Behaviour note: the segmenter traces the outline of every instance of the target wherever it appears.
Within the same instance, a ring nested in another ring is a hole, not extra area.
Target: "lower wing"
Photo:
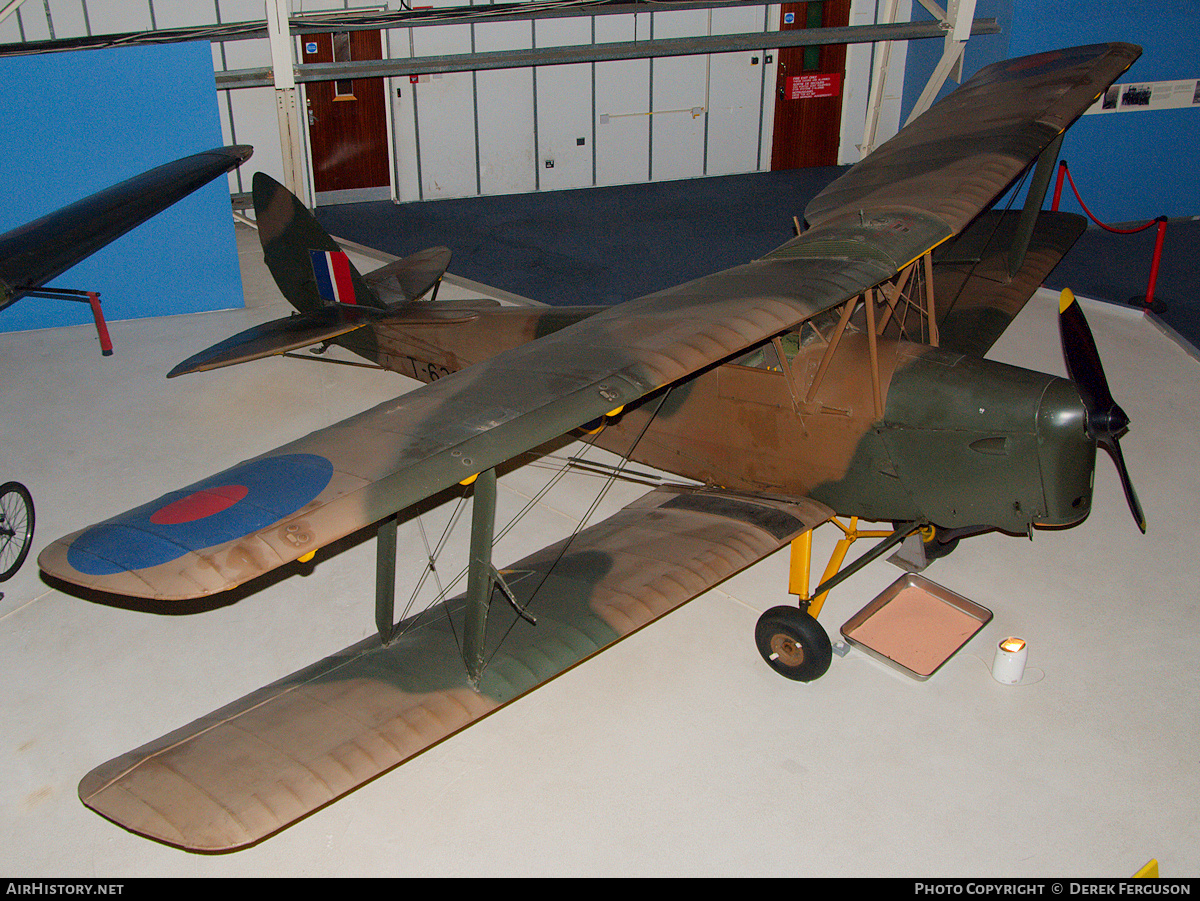
[[[459,645],[463,618],[461,597],[437,605],[398,627],[398,636],[385,646],[374,636],[159,739],[101,765],[81,781],[78,794],[87,806],[131,831],[195,851],[228,851],[253,843],[347,793],[676,608],[830,518],[833,512],[815,501],[787,502],[702,490],[658,488],[602,522],[534,554],[502,572],[515,604],[536,618],[536,625],[502,604],[493,604],[487,639],[488,664],[477,691],[469,684]]]

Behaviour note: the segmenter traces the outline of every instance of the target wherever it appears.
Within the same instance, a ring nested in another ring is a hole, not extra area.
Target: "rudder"
[[[264,173],[258,172],[253,177],[253,198],[257,225],[265,262],[284,297],[301,312],[309,312],[334,303],[352,303],[379,308],[384,306],[337,244],[320,225],[305,206],[286,188]]]

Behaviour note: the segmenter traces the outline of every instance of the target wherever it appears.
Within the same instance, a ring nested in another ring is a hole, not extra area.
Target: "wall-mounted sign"
[[[1179,81],[1113,84],[1086,113],[1090,114],[1188,108],[1200,106],[1200,80],[1190,79]]]
[[[814,73],[787,77],[786,92],[787,98],[793,100],[840,96],[842,84],[842,73],[832,73],[826,74]]]

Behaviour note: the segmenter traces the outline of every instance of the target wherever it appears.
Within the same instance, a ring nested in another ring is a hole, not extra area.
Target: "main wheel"
[[[0,486],[0,582],[9,579],[20,567],[28,554],[34,529],[34,509],[31,495],[25,486],[17,482],[7,482]]]
[[[917,533],[921,540],[926,562],[931,562],[949,555],[958,546],[959,538],[953,537],[948,540],[942,540],[946,530],[933,524],[925,524],[920,527]],[[899,528],[902,523],[893,523],[893,528]]]
[[[756,645],[764,660],[778,673],[792,680],[807,682],[817,679],[828,670],[832,660],[832,646],[824,629],[812,616],[796,607],[779,605],[764,612],[759,619],[755,631]]]
[[[942,540],[944,530],[934,525],[921,526],[919,531],[926,560],[930,562],[947,556],[958,546],[959,540],[956,536],[948,540]]]

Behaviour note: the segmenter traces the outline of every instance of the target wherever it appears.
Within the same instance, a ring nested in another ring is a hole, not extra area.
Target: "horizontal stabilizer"
[[[436,286],[445,273],[451,258],[451,251],[444,247],[431,247],[400,260],[394,261],[366,275],[363,279],[379,293],[386,302],[388,295],[397,295],[405,301],[415,301]]]
[[[332,340],[370,323],[413,324],[450,324],[472,321],[478,317],[481,310],[498,306],[497,301],[485,300],[440,303],[410,303],[384,311],[377,308],[348,305],[328,306],[255,326],[198,353],[179,364],[168,373],[168,378],[195,372],[211,370],[280,354]]]
[[[378,316],[379,311],[369,307],[327,306],[305,313],[265,323],[243,331],[183,361],[168,373],[168,378],[194,372],[210,370],[279,354],[327,341],[360,327]]]
[[[534,625],[503,603],[492,603],[486,645],[488,664],[477,691],[469,685],[456,637],[463,628],[462,598],[433,607],[396,628],[398,637],[385,647],[374,636],[153,742],[99,766],[81,781],[78,795],[87,806],[128,829],[163,842],[197,851],[228,851],[256,842],[385,772],[674,609],[827,520],[833,512],[812,500],[792,503],[712,492],[659,488],[600,523],[528,557],[503,572],[518,605],[537,618]]]

